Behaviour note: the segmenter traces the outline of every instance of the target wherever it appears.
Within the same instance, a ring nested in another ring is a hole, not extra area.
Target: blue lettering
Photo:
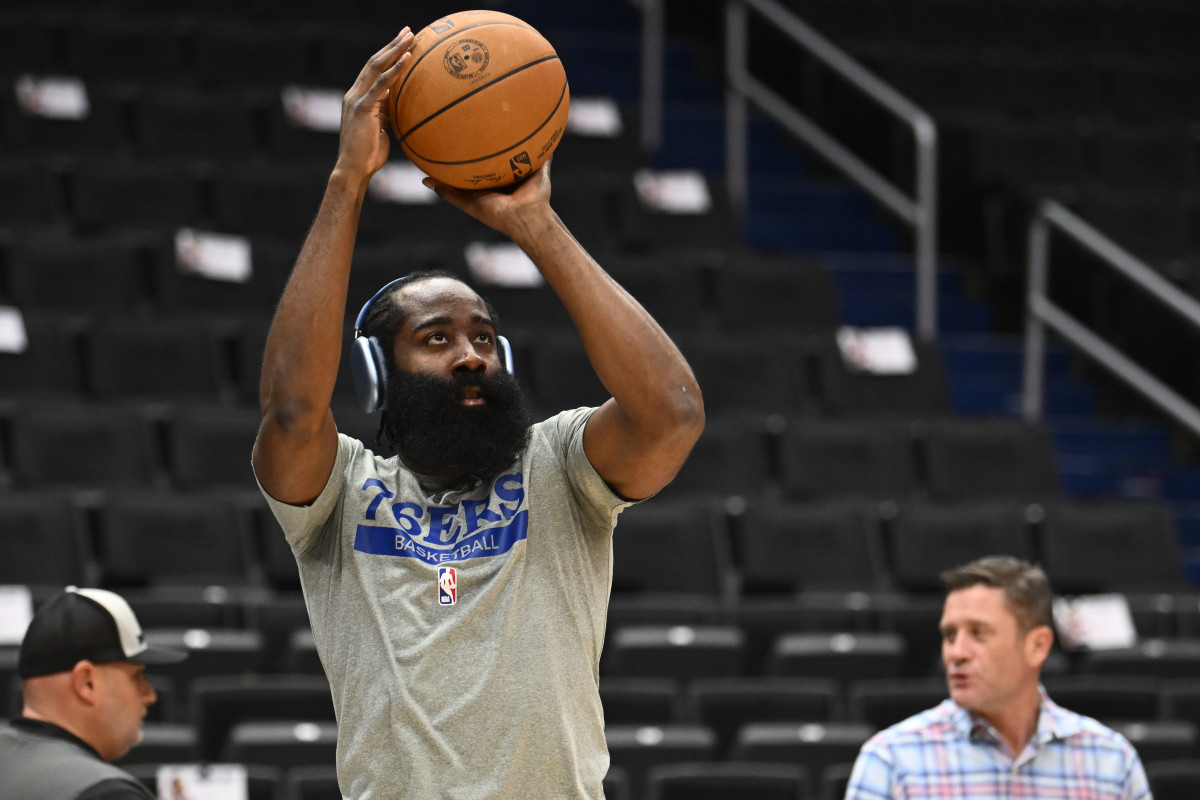
[[[480,521],[491,522],[499,522],[503,518],[500,514],[489,509],[487,501],[472,502],[468,501],[462,504],[464,514],[466,531],[469,535],[476,532],[481,528]]]
[[[427,539],[443,543],[450,542],[455,538],[454,534],[457,508],[435,507],[428,508],[430,520]]]
[[[380,491],[372,500],[366,510],[365,518],[369,520],[374,520],[379,505],[384,498],[391,499],[395,493],[387,489],[383,482],[377,479],[368,479],[362,487],[362,491],[366,491],[370,488],[378,488]]]
[[[420,519],[423,515],[423,510],[421,506],[411,503],[402,503],[391,507],[393,516],[407,534],[414,537],[420,537],[422,532]],[[405,511],[411,512],[416,516],[405,515]]]
[[[506,503],[512,503],[519,506],[525,497],[522,474],[517,473],[502,476],[495,481],[494,488],[495,494]]]

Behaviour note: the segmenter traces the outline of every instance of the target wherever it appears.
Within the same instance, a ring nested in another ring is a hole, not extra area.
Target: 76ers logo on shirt
[[[438,572],[438,601],[440,605],[452,605],[456,603],[457,599],[457,576],[456,569],[452,567],[439,567]]]

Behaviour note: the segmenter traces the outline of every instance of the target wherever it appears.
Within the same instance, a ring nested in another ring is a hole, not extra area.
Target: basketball
[[[393,134],[412,163],[437,181],[460,188],[492,188],[511,184],[524,178],[548,160],[563,136],[569,109],[569,91],[564,68],[552,45],[530,25],[511,15],[488,10],[470,10],[440,18],[417,33],[410,50],[411,54],[389,96],[388,111]]]

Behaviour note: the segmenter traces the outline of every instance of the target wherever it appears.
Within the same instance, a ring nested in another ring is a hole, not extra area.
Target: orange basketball
[[[569,108],[569,92],[564,68],[553,47],[533,27],[513,16],[487,9],[458,12],[433,22],[416,34],[409,58],[390,97],[388,107],[393,134],[411,161],[428,175],[445,184],[462,188],[485,188],[503,186],[524,178],[548,159],[563,136]]]

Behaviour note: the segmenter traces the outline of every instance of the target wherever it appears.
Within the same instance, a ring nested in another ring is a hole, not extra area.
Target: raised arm
[[[700,390],[686,360],[654,319],[589,256],[550,207],[550,171],[548,163],[511,193],[457,190],[426,181],[446,200],[514,240],[529,255],[569,313],[581,337],[592,366],[612,398],[594,413],[584,433],[584,447],[590,462],[613,489],[627,499],[641,499],[658,492],[678,473],[704,426],[704,410]]]
[[[338,156],[319,209],[278,305],[267,339],[260,384],[261,425],[254,447],[254,469],[261,484],[271,496],[286,503],[301,504],[314,500],[325,484],[336,459],[337,437],[330,406],[338,369],[350,268],[361,207],[370,178],[388,160],[390,145],[384,101],[401,65],[407,58],[413,35],[407,28],[371,58],[343,99]]]

